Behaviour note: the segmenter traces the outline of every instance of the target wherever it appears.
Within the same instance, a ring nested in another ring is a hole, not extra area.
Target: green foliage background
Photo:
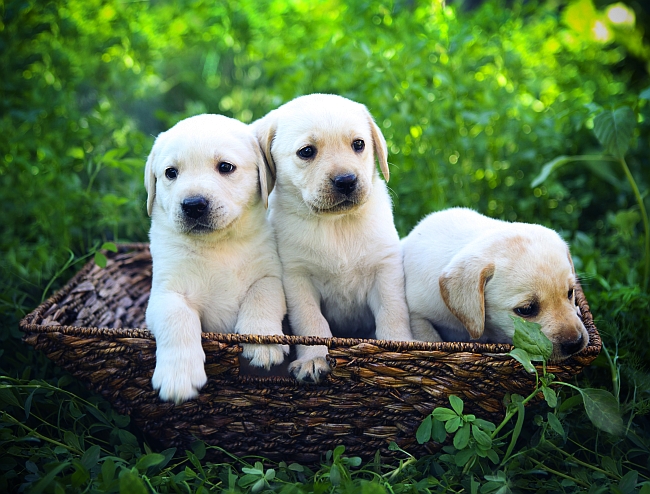
[[[535,188],[530,185],[545,163],[561,155],[600,155],[605,151],[593,133],[594,119],[601,111],[629,106],[636,121],[626,160],[646,204],[650,181],[649,72],[648,12],[640,1],[627,4],[637,17],[633,25],[607,20],[607,2],[575,1],[486,2],[474,10],[422,1],[305,0],[143,1],[94,0],[78,1],[0,0],[0,207],[4,214],[0,226],[0,291],[2,370],[17,402],[24,410],[30,379],[44,379],[85,397],[84,391],[20,342],[17,321],[50,293],[45,287],[57,288],[81,265],[76,261],[105,241],[146,241],[148,228],[141,172],[155,135],[184,117],[203,112],[221,113],[249,122],[299,94],[332,91],[368,106],[387,138],[396,224],[404,236],[425,213],[451,206],[469,206],[493,217],[546,224],[560,232],[569,242],[586,294],[612,358],[600,360],[581,378],[603,387],[620,386],[619,400],[633,433],[647,440],[596,438],[577,416],[568,419],[579,451],[606,443],[618,476],[588,477],[589,485],[604,486],[634,469],[647,481],[649,464],[626,464],[625,453],[632,447],[649,452],[647,414],[650,409],[648,289],[643,284],[644,254],[642,217],[628,181],[616,163],[593,159],[564,166]],[[28,410],[21,426],[10,424],[5,395],[0,450],[18,459],[0,464],[5,485],[33,487],[43,478],[51,441],[16,443],[18,437],[33,437]],[[114,429],[104,447],[131,466],[146,450],[142,438],[131,437],[128,424],[94,401]],[[407,475],[391,477],[390,488],[420,482],[437,472],[430,461]],[[55,393],[40,403],[43,418],[58,407],[77,403]],[[559,461],[558,471],[576,475],[574,463]],[[88,445],[77,445],[67,455],[88,455]],[[58,420],[81,424],[71,411]],[[604,27],[599,40],[592,29],[597,21]],[[522,473],[528,466],[522,461],[510,469]],[[55,427],[47,430],[50,440],[62,431]],[[460,489],[461,473],[449,484]],[[40,491],[56,490],[53,480]],[[147,468],[135,469],[136,481]],[[78,490],[91,485],[78,479]],[[556,489],[573,492],[570,485]]]

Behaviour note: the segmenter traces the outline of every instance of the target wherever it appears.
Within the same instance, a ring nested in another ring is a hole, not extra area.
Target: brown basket
[[[136,425],[162,446],[186,448],[197,438],[239,456],[261,455],[271,459],[310,463],[318,461],[323,453],[343,443],[348,454],[370,458],[377,450],[389,457],[388,444],[393,441],[416,456],[435,450],[439,444],[418,445],[414,434],[422,419],[437,406],[448,406],[448,395],[454,394],[464,399],[466,412],[497,422],[504,416],[503,398],[506,393],[529,394],[534,388],[534,378],[506,353],[513,347],[506,345],[469,343],[434,343],[286,336],[266,336],[202,333],[208,381],[197,399],[178,405],[161,402],[150,384],[155,364],[155,341],[143,322],[151,285],[151,257],[147,244],[120,245],[118,254],[110,254],[107,266],[102,269],[90,262],[67,285],[21,321],[24,340],[109,400],[117,411],[131,416]],[[240,343],[328,345],[333,371],[320,385],[301,384],[289,377],[244,375],[239,363]],[[602,344],[581,288],[575,292],[591,342],[581,353],[547,369],[561,379],[566,381],[592,362],[599,352]]]

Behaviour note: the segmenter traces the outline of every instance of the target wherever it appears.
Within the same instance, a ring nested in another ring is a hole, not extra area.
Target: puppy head
[[[219,115],[198,115],[184,120],[157,137],[145,168],[145,185],[148,195],[147,206],[148,214],[162,219],[179,232],[187,234],[205,234],[226,228],[242,215],[247,208],[261,199],[265,205],[270,191],[264,160],[254,135],[248,126],[236,120]]]
[[[385,179],[389,178],[386,141],[365,106],[337,95],[313,94],[297,98],[275,110],[253,124],[257,136],[271,170],[275,171],[278,189],[296,198],[298,203],[307,207],[310,214],[344,214],[363,204],[372,193],[373,181],[377,175],[375,164],[375,152]]]
[[[479,338],[485,334],[489,341],[511,343],[514,331],[510,314],[541,324],[541,330],[553,344],[552,360],[562,360],[583,349],[588,344],[588,334],[582,322],[575,298],[576,275],[566,243],[553,231],[537,225],[526,225],[519,223],[520,229],[490,241],[475,242],[474,248],[465,248],[453,259],[440,278],[441,294],[448,308],[466,327],[472,338]]]

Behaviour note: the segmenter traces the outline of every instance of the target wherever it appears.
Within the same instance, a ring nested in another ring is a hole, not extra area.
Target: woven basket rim
[[[201,339],[228,344],[250,343],[255,344],[320,345],[330,348],[353,347],[361,345],[369,345],[388,350],[440,351],[478,353],[488,356],[505,355],[515,347],[509,344],[501,344],[470,342],[445,342],[397,341],[389,340],[335,337],[329,338],[287,335],[261,335],[203,332]],[[150,340],[156,340],[148,329],[133,328],[86,327],[63,325],[43,325],[35,322],[54,304],[60,301],[72,291],[78,283],[95,265],[94,261],[89,261],[60,289],[23,318],[18,324],[23,332],[46,333],[59,333],[70,335],[96,337],[107,339],[136,338]],[[576,288],[577,298],[590,339],[588,345],[579,353],[557,363],[565,364],[575,357],[590,357],[599,354],[601,347],[601,339],[593,323],[590,310],[579,283]],[[118,253],[148,250],[149,243],[118,243]]]

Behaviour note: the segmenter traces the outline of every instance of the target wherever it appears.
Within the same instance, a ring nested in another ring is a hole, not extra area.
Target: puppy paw
[[[242,356],[250,361],[251,366],[260,367],[269,370],[271,366],[283,363],[285,355],[289,354],[289,345],[280,345],[274,344],[270,345],[250,344],[242,344],[243,351]]]
[[[204,365],[205,358],[203,352],[195,358],[163,357],[157,357],[156,365],[152,380],[153,389],[159,390],[159,395],[162,401],[172,401],[178,404],[197,397],[201,388],[206,384],[207,380]]]
[[[323,377],[330,373],[331,369],[325,357],[317,357],[309,360],[296,360],[289,365],[289,372],[298,380],[304,382],[319,383]]]

